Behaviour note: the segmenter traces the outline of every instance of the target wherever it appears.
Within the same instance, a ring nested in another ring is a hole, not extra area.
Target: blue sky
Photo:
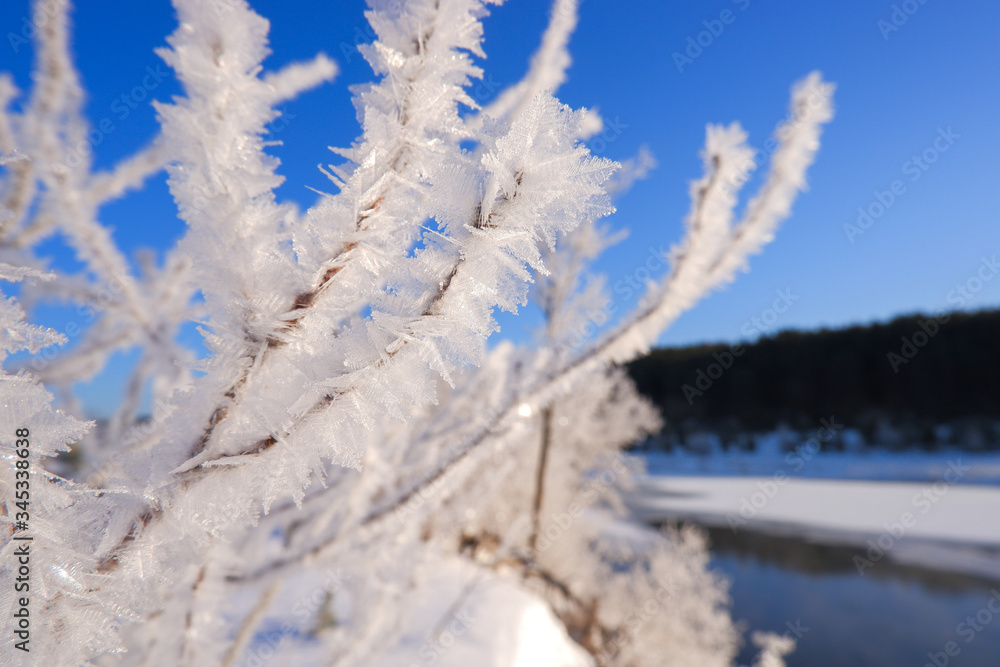
[[[1000,279],[986,281],[966,298],[954,291],[979,273],[984,259],[1000,253],[998,176],[1000,89],[1000,5],[973,0],[786,2],[731,0],[687,2],[582,0],[580,25],[570,45],[575,60],[559,97],[571,106],[595,106],[619,128],[594,148],[609,158],[627,159],[645,143],[657,157],[661,167],[619,202],[614,224],[631,229],[629,240],[608,252],[599,265],[613,283],[635,273],[650,251],[678,239],[688,206],[687,183],[700,175],[699,153],[706,123],[739,120],[759,147],[786,113],[790,85],[814,68],[837,84],[836,117],[825,133],[818,160],[809,173],[810,190],[797,201],[793,216],[763,254],[753,259],[750,272],[685,315],[661,339],[666,344],[740,340],[768,310],[780,291],[794,295],[792,305],[762,332],[791,328],[810,329],[884,320],[898,314],[996,306],[1000,301]],[[284,106],[286,117],[274,125],[285,183],[279,194],[308,206],[315,196],[306,188],[330,189],[315,165],[335,160],[325,147],[348,145],[359,132],[347,85],[371,80],[371,71],[351,45],[368,39],[361,0],[254,0],[250,3],[272,22],[272,68],[324,51],[337,60],[342,72],[335,82]],[[153,51],[175,27],[168,2],[84,1],[75,11],[75,47],[86,90],[91,123],[109,119],[115,127],[94,148],[99,164],[108,165],[147,142],[156,128],[149,99],[121,102],[161,62]],[[486,21],[487,78],[498,90],[520,78],[545,26],[547,1],[509,0]],[[183,233],[162,177],[144,191],[108,206],[103,217],[127,252],[146,246],[163,250]],[[0,70],[11,70],[22,89],[28,85],[32,50],[18,41],[28,10],[27,0],[6,0],[0,7]],[[897,181],[897,196],[863,233],[850,240],[844,226],[857,222],[859,207],[879,212],[878,197]],[[168,76],[149,95],[164,101],[179,90]],[[98,412],[115,399],[113,390],[100,389],[92,405]],[[101,382],[107,384],[128,365],[122,358]],[[506,333],[524,325],[503,317]],[[913,157],[937,158],[920,168]],[[678,68],[676,53],[692,57]],[[55,310],[47,323],[60,326]]]

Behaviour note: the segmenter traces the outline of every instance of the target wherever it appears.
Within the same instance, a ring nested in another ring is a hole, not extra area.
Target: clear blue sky
[[[643,143],[656,154],[661,166],[621,201],[614,223],[631,229],[631,238],[607,254],[600,266],[612,282],[632,274],[652,248],[677,240],[688,205],[687,183],[698,176],[705,123],[739,120],[759,147],[785,114],[790,84],[816,68],[837,84],[837,116],[825,133],[819,159],[810,172],[810,191],[798,200],[793,216],[747,274],[685,315],[661,340],[665,344],[741,340],[747,324],[770,308],[778,289],[799,297],[770,330],[865,323],[915,311],[942,311],[958,304],[948,294],[975,275],[984,256],[1000,255],[998,159],[1000,152],[1000,4],[971,0],[895,2],[917,10],[890,33],[894,2],[867,0],[779,2],[717,0],[683,3],[630,0],[582,0],[580,25],[571,45],[575,61],[559,98],[573,106],[597,106],[606,120],[618,120],[623,129],[602,153],[617,160],[631,157]],[[314,196],[305,186],[330,189],[314,165],[334,159],[325,146],[348,146],[359,131],[346,86],[371,79],[370,68],[350,46],[367,35],[361,0],[254,0],[250,3],[272,22],[272,68],[325,50],[342,69],[337,81],[286,105],[287,118],[275,126],[286,183],[279,194],[309,206]],[[109,117],[116,127],[95,149],[99,164],[109,164],[147,142],[155,128],[153,112],[145,99],[124,118],[115,100],[141,82],[148,68],[162,64],[152,51],[175,27],[168,2],[84,1],[75,11],[75,48],[89,98],[88,112],[94,125]],[[520,78],[544,28],[548,3],[537,0],[509,0],[487,20],[487,73],[500,86]],[[127,252],[147,245],[162,250],[184,231],[174,216],[163,177],[147,190],[107,207],[104,217]],[[32,51],[21,44],[15,53],[9,33],[20,34],[28,0],[5,0],[0,6],[0,69],[12,71],[19,85],[26,88]],[[843,229],[898,178],[906,191],[852,243]],[[733,20],[680,72],[674,59],[726,9]],[[959,136],[915,182],[910,159],[933,147],[940,129]],[[1000,304],[999,276],[960,304],[974,310]],[[163,101],[178,89],[167,79],[150,96]],[[115,398],[98,389],[94,410]],[[126,360],[120,360],[106,381],[119,374]]]

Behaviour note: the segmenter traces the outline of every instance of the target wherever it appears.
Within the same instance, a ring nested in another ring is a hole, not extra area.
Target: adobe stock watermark
[[[901,345],[898,352],[889,352],[886,359],[894,372],[898,373],[900,368],[916,357],[920,350],[927,346],[938,333],[943,325],[950,321],[951,316],[947,314],[918,321],[920,329],[912,334],[901,338]],[[965,307],[1000,271],[1000,264],[995,254],[990,257],[982,257],[980,265],[975,273],[962,283],[957,284],[953,290],[949,291],[946,297],[947,302],[957,308]]]
[[[926,4],[928,0],[904,0],[903,2],[891,5],[891,12],[888,19],[882,18],[878,20],[876,25],[880,32],[884,41],[888,41],[893,32],[897,32],[918,12],[920,8]]]
[[[408,667],[420,667],[420,665],[432,665],[436,663],[457,643],[458,639],[467,633],[477,620],[468,606],[463,606],[462,608],[451,614],[451,618],[443,628],[432,637],[425,641],[417,653],[421,663],[411,662]]]
[[[791,621],[786,621],[786,627],[787,629],[783,636],[797,641],[801,639],[804,635],[810,631],[810,628],[802,624],[801,619],[797,619],[793,624]]]
[[[288,112],[286,108],[276,109],[276,117],[265,126],[265,131],[270,135],[278,134],[284,131],[290,125],[292,120],[296,119],[298,115]]]
[[[751,638],[753,644],[763,652],[753,664],[757,667],[774,667],[785,663],[780,660],[782,656],[794,651],[799,641],[810,631],[809,627],[803,625],[801,619],[796,619],[794,623],[790,621],[785,622],[786,631],[781,635],[771,632],[754,632]]]
[[[123,274],[118,274],[109,279],[91,301],[79,304],[75,312],[83,321],[83,326],[76,320],[68,320],[59,330],[67,339],[71,340],[79,336],[86,331],[84,327],[93,323],[97,318],[101,314],[113,304],[118,302],[125,288],[125,282],[131,278]],[[63,346],[53,345],[40,349],[26,366],[37,374],[41,374],[58,355],[58,350]]]
[[[734,534],[741,528],[747,525],[779,492],[788,482],[790,478],[786,470],[776,470],[770,479],[761,480],[756,483],[758,490],[751,494],[740,499],[738,514],[727,513],[726,522]],[[800,472],[811,459],[821,451],[822,444],[830,442],[835,438],[838,432],[844,428],[844,424],[837,423],[834,415],[828,419],[820,419],[821,425],[807,441],[785,456],[785,464],[794,472]]]
[[[657,580],[657,588],[652,595],[632,609],[625,617],[619,631],[602,645],[602,653],[596,657],[601,661],[597,664],[611,664],[619,650],[628,644],[642,629],[648,623],[661,613],[675,593],[674,587],[662,581]]]
[[[444,478],[439,478],[429,482],[417,491],[396,513],[396,517],[399,524],[403,524],[412,516],[416,515],[426,502],[435,495],[444,485]]]
[[[492,73],[486,73],[482,79],[472,87],[466,91],[476,103],[481,105],[491,99],[494,95],[504,84],[493,79]]]
[[[777,123],[771,137],[766,140],[762,148],[758,149],[740,166],[739,170],[724,183],[724,188],[733,193],[738,193],[747,182],[752,174],[777,151],[783,141],[787,139],[799,125],[811,117],[812,113],[829,103],[831,97],[814,90],[809,95],[804,104],[800,104],[787,116]]]
[[[890,183],[886,190],[876,190],[872,191],[873,201],[866,206],[859,206],[857,220],[853,223],[844,223],[844,232],[849,242],[854,243],[855,239],[867,231],[908,191],[906,183],[901,179],[897,178]],[[937,135],[928,147],[902,164],[901,170],[911,183],[916,183],[955,143],[962,135],[955,133],[950,124],[947,128],[938,127]]]
[[[737,359],[745,353],[746,349],[742,342],[730,346],[729,351],[713,352],[714,362],[709,363],[707,367],[697,369],[695,383],[682,385],[681,390],[689,405],[693,405],[695,398],[703,396],[734,364]],[[753,339],[771,330],[782,315],[786,313],[801,296],[793,294],[790,288],[774,291],[777,296],[770,307],[766,308],[757,316],[752,317],[741,326],[741,333],[748,339]]]
[[[61,163],[57,164],[57,168],[65,172],[74,169],[82,164],[84,160],[92,155],[93,149],[101,144],[119,128],[114,121],[124,122],[161,84],[171,73],[158,63],[154,66],[147,66],[141,79],[137,85],[115,98],[109,106],[110,114],[103,117],[87,132],[86,136],[74,145],[69,147]]]
[[[968,616],[955,627],[955,634],[961,636],[967,646],[992,622],[995,616],[1000,615],[1000,590],[994,588],[990,591],[991,595],[983,607],[973,616]],[[951,658],[957,657],[961,653],[962,647],[955,641],[948,641],[943,647],[942,651],[927,653],[928,660],[923,667],[946,667],[951,662]]]
[[[646,259],[633,270],[616,281],[613,286],[613,294],[605,305],[587,312],[585,321],[575,327],[566,340],[559,345],[563,352],[573,353],[580,351],[589,339],[603,326],[609,323],[619,308],[621,302],[630,300],[646,286],[656,272],[666,266],[669,249],[664,244],[657,247],[649,246]]]
[[[592,155],[602,155],[607,149],[608,145],[617,140],[629,126],[621,121],[620,117],[616,116],[614,120],[606,122],[602,131],[588,142],[588,147]]]
[[[692,64],[709,48],[721,37],[727,27],[735,23],[739,13],[727,7],[721,11],[717,18],[707,19],[702,21],[703,30],[692,36],[688,36],[686,40],[686,46],[683,53],[675,50],[672,54],[672,59],[679,73],[684,73],[684,68]],[[736,5],[739,11],[744,11],[751,5],[751,0],[731,0],[732,4]]]
[[[957,284],[953,290],[949,291],[946,297],[947,302],[958,308],[965,307],[985,286],[1000,270],[1000,264],[997,260],[997,255],[995,254],[990,257],[982,257],[980,265],[974,274],[963,283]]]
[[[869,229],[903,196],[909,191],[904,179],[894,179],[885,190],[876,189],[873,193],[873,200],[868,204],[857,209],[857,218],[855,223],[844,223],[843,228],[848,241],[853,244],[858,236],[862,235]],[[939,160],[942,154],[948,151],[961,136],[953,131],[951,125],[946,128],[939,127],[935,138],[932,143],[919,154],[913,156],[902,164],[901,169],[903,176],[907,176],[910,183],[915,183]]]
[[[374,42],[378,37],[375,31],[367,21],[363,27],[355,25],[353,31],[353,38],[351,43],[342,41],[339,46],[343,58],[348,64],[352,63],[355,57],[362,56],[359,47]]]
[[[854,555],[853,561],[860,575],[864,576],[866,570],[872,567],[878,562],[904,537],[907,532],[917,524],[919,515],[926,515],[948,492],[951,487],[962,479],[972,466],[963,465],[960,460],[948,462],[948,469],[943,476],[945,481],[937,481],[923,488],[911,498],[911,505],[918,511],[918,515],[908,511],[902,513],[896,521],[883,525],[884,531],[876,537],[867,541],[868,548],[864,556]]]
[[[605,469],[597,476],[589,480],[578,494],[578,498],[570,504],[566,511],[557,514],[551,513],[549,521],[541,531],[536,547],[537,553],[543,553],[562,537],[578,518],[582,516],[587,507],[591,506],[604,496],[605,491],[615,485],[619,480],[627,477],[631,471],[623,456],[615,456],[610,466]]]
[[[8,31],[6,36],[14,53],[18,54],[22,46],[28,45],[39,29],[43,28],[68,4],[67,0],[45,0],[47,1],[33,4],[34,10],[31,17],[23,16],[21,22],[21,27],[18,32]]]
[[[950,315],[935,316],[918,322],[920,329],[909,336],[902,337],[899,352],[888,352],[887,360],[894,373],[898,373],[902,366],[909,363],[931,340],[950,319]]]
[[[327,570],[324,582],[310,593],[299,599],[292,608],[293,615],[302,622],[307,622],[326,603],[330,596],[342,589],[349,577],[343,575],[339,568],[335,570]],[[245,653],[246,657],[238,663],[242,667],[261,667],[275,656],[280,648],[289,637],[295,636],[299,633],[298,629],[286,620],[282,624],[278,630],[266,633],[258,633],[256,644]]]

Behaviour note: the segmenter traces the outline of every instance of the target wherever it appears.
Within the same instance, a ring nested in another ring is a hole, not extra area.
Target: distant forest
[[[866,444],[900,448],[957,445],[967,448],[999,448],[1000,438],[1000,310],[933,316],[917,315],[901,317],[888,323],[812,332],[788,331],[744,345],[712,345],[658,349],[628,367],[640,391],[660,407],[666,422],[662,441],[683,443],[692,433],[707,431],[719,435],[724,446],[736,441],[739,433],[772,431],[781,425],[804,432],[817,427],[819,420],[833,418],[862,434]]]

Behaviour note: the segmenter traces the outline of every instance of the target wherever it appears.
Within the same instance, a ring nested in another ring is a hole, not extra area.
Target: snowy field
[[[1000,456],[950,452],[930,454],[817,454],[805,462],[798,451],[786,456],[728,455],[709,457],[652,454],[648,458],[649,472],[629,501],[639,516],[648,521],[687,519],[709,526],[767,533],[833,545],[857,547],[855,565],[862,574],[884,558],[906,564],[1000,579],[1000,485]]]

